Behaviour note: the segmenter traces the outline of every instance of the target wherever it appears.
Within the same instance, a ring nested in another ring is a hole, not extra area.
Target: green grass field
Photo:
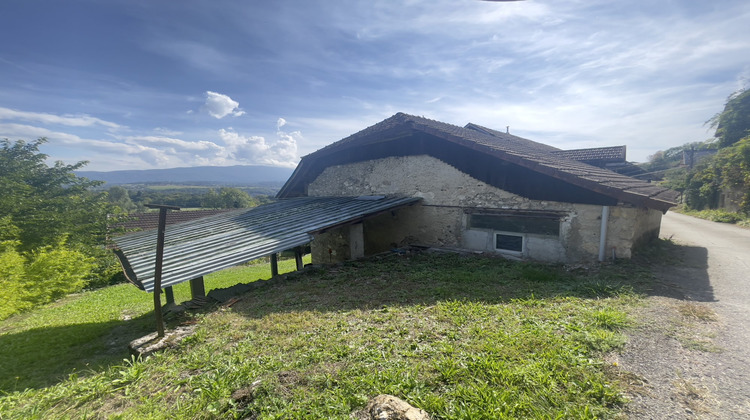
[[[131,340],[155,331],[155,321],[153,315],[153,295],[142,291],[128,283],[79,293],[33,311],[12,317],[0,323],[0,392],[18,391],[27,388],[40,388],[56,383],[72,373],[81,376],[86,376],[99,369],[119,363],[128,356],[127,345]],[[225,270],[205,277],[206,292],[240,283],[270,278],[270,266],[266,264],[255,264]],[[188,283],[182,283],[173,287],[176,303],[191,299]],[[293,271],[295,267],[294,260],[281,260],[278,265],[281,273]]]
[[[0,331],[0,418],[170,418],[309,418],[346,419],[375,395],[389,392],[428,412],[436,419],[517,418],[598,418],[615,416],[624,402],[615,379],[607,376],[603,354],[624,345],[623,329],[629,327],[628,310],[640,303],[632,285],[645,280],[645,271],[627,263],[576,274],[559,267],[506,261],[499,258],[428,255],[394,256],[291,274],[286,280],[263,284],[233,305],[190,315],[171,321],[197,323],[197,332],[179,346],[143,360],[127,360],[126,343],[153,330],[152,296],[126,284],[85,292],[3,322]],[[267,264],[225,270],[206,279],[208,289],[269,276]],[[188,299],[187,284],[174,290],[178,301]]]

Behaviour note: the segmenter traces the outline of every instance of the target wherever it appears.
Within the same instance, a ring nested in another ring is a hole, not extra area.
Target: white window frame
[[[521,257],[525,254],[526,250],[527,242],[527,235],[523,233],[516,232],[500,231],[492,231],[492,236],[493,246],[496,251],[500,253]],[[521,251],[517,251],[500,248],[497,248],[497,235],[502,235],[509,236],[520,237],[522,241],[521,244]]]

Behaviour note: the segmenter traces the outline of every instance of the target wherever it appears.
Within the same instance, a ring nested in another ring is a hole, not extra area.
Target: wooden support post
[[[304,267],[303,260],[303,248],[301,247],[296,247],[294,250],[295,255],[296,267],[297,271],[301,271]]]
[[[166,224],[166,215],[168,210],[179,210],[179,207],[163,205],[157,205],[147,204],[146,207],[159,209],[159,216],[157,234],[157,244],[154,277],[154,287],[153,291],[154,297],[154,309],[156,321],[157,333],[157,337],[164,337],[164,323],[160,296],[161,290],[161,283],[163,259]]]
[[[205,290],[204,279],[201,275],[200,277],[190,280],[190,287],[191,295],[193,299],[199,297],[206,297]]]
[[[168,287],[164,288],[164,290],[166,298],[166,305],[174,304],[175,303],[173,290],[171,285]]]
[[[274,253],[270,255],[271,271],[272,277],[274,277],[278,276],[279,272],[278,267],[278,253]]]

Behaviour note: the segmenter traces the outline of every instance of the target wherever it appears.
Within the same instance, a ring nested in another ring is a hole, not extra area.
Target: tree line
[[[137,212],[146,211],[145,204],[163,204],[187,208],[206,208],[211,209],[234,208],[247,208],[270,202],[271,198],[265,195],[253,196],[243,189],[232,187],[208,188],[167,188],[163,189],[143,188],[128,188],[121,186],[111,186],[107,191],[108,201],[125,212]]]

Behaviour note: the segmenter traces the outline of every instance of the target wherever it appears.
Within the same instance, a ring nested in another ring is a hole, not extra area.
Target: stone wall
[[[524,234],[524,257],[541,261],[559,262],[592,261],[598,259],[602,210],[602,206],[546,201],[532,200],[502,190],[478,180],[433,157],[422,155],[418,156],[392,157],[326,168],[322,174],[308,186],[308,196],[396,195],[422,197],[420,204],[379,215],[364,222],[364,251],[368,255],[411,244],[419,244],[448,247],[458,247],[495,252],[494,231],[487,229],[473,229],[469,227],[467,209],[554,211],[561,215],[559,236],[532,234]],[[658,232],[661,215],[659,211],[621,206],[612,206],[610,211],[606,251],[609,258],[613,247],[618,257],[630,258],[634,244]],[[313,262],[342,261],[347,255],[346,230],[340,230],[317,236],[313,242]]]

